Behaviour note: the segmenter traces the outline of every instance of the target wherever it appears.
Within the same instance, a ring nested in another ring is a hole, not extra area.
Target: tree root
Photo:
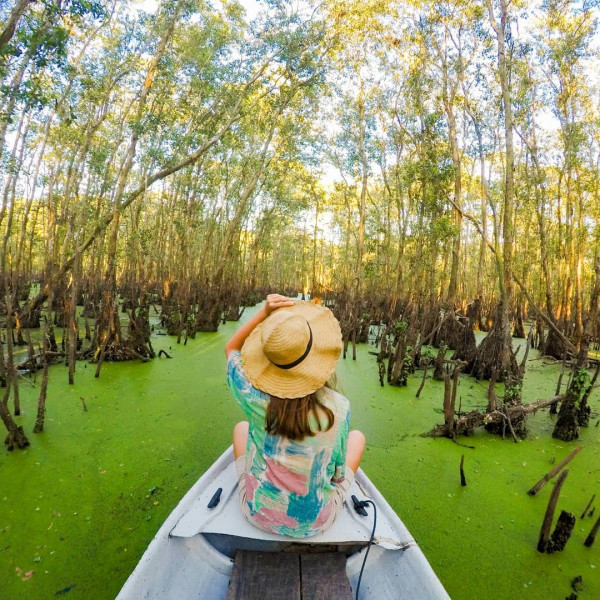
[[[5,445],[7,446],[7,450],[12,451],[14,450],[15,446],[21,449],[23,449],[31,444],[30,443],[25,434],[22,426],[18,426],[17,428],[13,430],[8,433],[5,439]]]
[[[548,400],[544,400],[524,405],[509,406],[489,412],[482,412],[475,410],[470,412],[456,420],[444,425],[437,425],[429,432],[422,435],[425,437],[447,437],[453,440],[456,436],[463,435],[469,435],[478,427],[488,424],[501,424],[508,419],[512,423],[528,414],[533,413],[541,409],[554,404],[562,400],[564,396],[556,396]]]

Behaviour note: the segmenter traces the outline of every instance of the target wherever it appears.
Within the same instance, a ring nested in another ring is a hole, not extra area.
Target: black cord
[[[356,590],[355,599],[358,600],[358,596],[362,577],[367,558],[374,538],[376,528],[377,518],[377,514],[376,507],[375,503],[371,500],[365,500],[361,501],[355,502],[355,509],[359,513],[359,508],[363,510],[365,514],[364,507],[370,504],[373,506],[374,512],[374,518],[373,527],[370,539],[368,543],[366,552],[364,557],[359,576]]]

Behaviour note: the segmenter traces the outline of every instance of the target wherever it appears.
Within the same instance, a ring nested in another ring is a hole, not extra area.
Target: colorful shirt
[[[236,399],[249,421],[249,432],[246,453],[246,495],[251,521],[261,528],[278,534],[301,538],[316,534],[331,514],[330,495],[333,488],[344,479],[346,450],[349,427],[349,402],[344,396],[328,388],[321,388],[319,398],[324,405],[331,409],[335,417],[334,424],[328,431],[318,431],[316,417],[311,425],[315,435],[296,441],[277,435],[268,434],[265,429],[267,407],[270,400],[268,395],[252,386],[243,370],[240,352],[235,350],[230,356],[228,364],[228,383]]]

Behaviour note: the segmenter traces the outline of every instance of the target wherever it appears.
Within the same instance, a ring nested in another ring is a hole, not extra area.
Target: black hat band
[[[269,361],[274,365],[281,369],[287,370],[292,368],[300,364],[308,355],[311,349],[313,341],[312,328],[311,330],[310,325],[307,321],[307,327],[308,325],[310,335],[308,343],[306,348],[303,354],[297,359],[291,363],[285,364],[279,364]]]

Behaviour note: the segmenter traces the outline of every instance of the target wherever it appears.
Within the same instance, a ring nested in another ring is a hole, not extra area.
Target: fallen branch
[[[506,407],[506,413],[504,409],[486,412],[482,412],[475,410],[468,413],[464,416],[446,425],[438,425],[430,432],[423,434],[426,437],[450,437],[452,440],[456,435],[467,434],[471,433],[476,428],[491,423],[500,423],[506,420],[508,414],[511,420],[523,415],[536,412],[541,409],[552,405],[562,400],[564,396],[560,395],[547,400],[543,400],[533,403],[522,405],[518,405],[511,407]]]
[[[568,456],[549,472],[545,475],[528,491],[528,495],[532,496],[537,494],[541,490],[543,486],[563,469],[578,453],[582,450],[583,446],[577,446]]]
[[[595,493],[591,498],[589,502],[583,512],[580,518],[582,519],[585,518],[586,515],[591,507],[593,502],[595,498]]]
[[[31,368],[35,370],[42,368],[42,363],[37,364],[37,359],[43,358],[44,353],[39,353],[32,356],[17,364],[14,368],[17,370],[23,370],[27,368]],[[66,356],[66,353],[63,351],[58,351],[52,352],[50,351],[45,353],[45,354],[48,359],[57,358],[62,358]]]
[[[140,353],[133,349],[130,349],[131,354],[136,358],[137,358],[142,362],[144,363],[149,361],[151,359],[148,357],[146,357],[140,354]]]
[[[518,443],[519,441],[516,435],[513,427],[512,424],[508,407],[505,406],[503,412],[506,418],[507,424],[508,422],[509,429],[513,438],[514,443]]]
[[[25,375],[19,372],[18,371],[18,376],[22,378],[26,383],[33,387],[35,387],[35,383],[29,379],[25,377]]]

